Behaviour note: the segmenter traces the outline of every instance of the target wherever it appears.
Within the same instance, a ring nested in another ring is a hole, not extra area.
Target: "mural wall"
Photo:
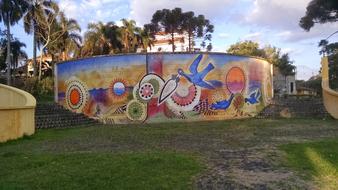
[[[57,64],[55,71],[56,89],[55,100],[69,110],[79,113],[83,113],[91,117],[96,118],[106,123],[130,123],[211,120],[220,120],[255,116],[270,102],[273,95],[272,82],[272,65],[263,60],[248,57],[211,53],[200,54],[146,54],[120,55],[90,58],[66,62]]]

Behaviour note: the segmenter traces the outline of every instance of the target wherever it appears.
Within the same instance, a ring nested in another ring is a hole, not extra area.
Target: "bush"
[[[35,98],[39,99],[40,97],[51,96],[53,95],[54,87],[54,81],[52,77],[47,77],[45,78],[40,81],[35,77],[31,77],[33,78],[28,78],[25,82],[23,89],[24,90],[32,94]]]

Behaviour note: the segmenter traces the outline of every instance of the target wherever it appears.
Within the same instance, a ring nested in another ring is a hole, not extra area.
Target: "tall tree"
[[[42,18],[50,14],[52,10],[52,6],[56,7],[55,6],[56,4],[54,1],[50,0],[28,0],[30,1],[25,1],[29,3],[28,4],[27,12],[24,18],[24,26],[26,33],[31,34],[33,34],[33,60],[34,76],[37,76],[38,72],[37,71],[37,62],[36,58],[37,46],[38,40],[36,32],[38,29],[40,24],[39,21],[44,20],[47,18]]]
[[[129,53],[130,52],[134,52],[136,51],[137,39],[136,33],[138,29],[138,27],[136,27],[136,22],[133,20],[121,19],[123,25],[120,29],[122,41],[122,43],[124,47],[125,52]]]
[[[122,50],[123,46],[121,42],[121,34],[118,26],[113,23],[114,22],[109,22],[105,24],[101,22],[97,22],[99,23],[92,23],[88,25],[88,30],[85,34],[84,40],[84,44],[82,50],[82,56],[90,56],[97,55],[112,54],[116,52],[118,52]]]
[[[7,71],[7,84],[11,86],[11,36],[11,32],[10,27],[17,23],[22,17],[26,10],[27,6],[26,2],[23,0],[1,0],[0,3],[0,22],[4,22],[5,27],[6,25],[7,39],[7,53],[6,57]]]
[[[308,5],[306,9],[306,12],[305,16],[301,18],[299,23],[300,27],[301,27],[307,31],[308,31],[313,27],[315,23],[321,23],[334,22],[338,21],[338,1],[336,0],[312,0]]]
[[[295,69],[297,68],[293,65],[293,61],[291,61],[289,55],[287,54],[281,54],[280,49],[275,47],[270,46],[270,45],[263,48],[260,48],[258,43],[250,41],[246,41],[242,42],[238,42],[235,44],[231,45],[227,52],[231,54],[237,55],[250,56],[254,56],[264,58],[280,70],[281,74],[286,77],[295,74]]]
[[[194,12],[191,11],[183,13],[183,30],[187,32],[188,36],[188,42],[189,46],[188,49],[190,53],[194,44],[194,39],[197,38],[203,38],[203,40],[201,46],[206,46],[204,41],[211,41],[211,34],[214,30],[214,26],[212,25],[208,19],[205,19],[204,15],[202,15],[194,16]],[[207,46],[208,52],[211,46],[211,44]]]
[[[143,51],[147,52],[147,51],[148,46],[151,50],[151,48],[154,44],[154,38],[151,34],[149,29],[146,27],[142,28],[144,29],[138,27],[137,29],[136,27],[136,34],[138,43],[137,45],[138,47],[142,47]]]
[[[76,20],[72,19],[68,19],[63,12],[60,12],[58,22],[56,26],[59,30],[63,31],[63,35],[53,44],[48,47],[48,52],[52,54],[53,55],[58,55],[58,61],[64,61],[68,59],[69,59],[70,55],[74,55],[80,48],[81,47],[82,39],[81,34],[80,36],[81,29],[79,25]]]
[[[237,42],[237,43],[232,45],[228,48],[227,53],[233,54],[237,55],[250,56],[264,57],[264,50],[263,50],[259,48],[259,44],[255,42],[251,41],[246,41],[242,42]]]
[[[167,9],[157,10],[153,15],[151,22],[152,27],[153,31],[152,32],[156,33],[160,31],[163,31],[170,34],[171,36],[170,44],[172,45],[172,50],[174,53],[175,49],[175,40],[174,36],[176,32],[177,33],[182,34],[184,30],[183,24],[184,18],[181,8],[176,8],[171,10]]]

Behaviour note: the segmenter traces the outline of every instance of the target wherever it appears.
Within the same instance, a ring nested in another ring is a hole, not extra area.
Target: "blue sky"
[[[303,31],[298,25],[298,21],[305,13],[306,7],[310,0],[207,0],[102,0],[57,0],[62,10],[66,11],[66,16],[77,19],[82,28],[82,34],[86,31],[87,24],[91,22],[101,21],[105,22],[109,21],[113,21],[119,25],[121,18],[134,19],[140,27],[145,23],[150,22],[152,14],[158,9],[180,7],[185,11],[193,11],[197,14],[204,14],[215,26],[215,30],[212,41],[213,47],[213,51],[221,52],[225,52],[230,45],[239,41],[248,40],[259,42],[263,46],[269,44],[281,48],[283,52],[289,53],[291,58],[297,67],[297,79],[308,79],[310,76],[318,73],[320,66],[320,56],[318,53],[319,49],[317,46],[318,42],[332,33],[338,28],[338,24],[329,24],[317,25],[308,32]],[[22,21],[11,29],[15,37],[17,37],[27,45],[26,51],[31,58],[32,54],[32,37],[24,33]],[[332,41],[338,41],[337,35],[329,39]],[[2,24],[0,28],[4,29]]]

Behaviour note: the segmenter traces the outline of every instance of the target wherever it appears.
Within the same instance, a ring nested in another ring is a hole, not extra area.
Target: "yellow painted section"
[[[323,98],[324,104],[326,109],[329,113],[331,115],[336,119],[338,119],[338,92],[334,91],[335,90],[330,89],[329,84],[329,74],[328,59],[327,57],[323,57],[322,60],[322,80]]]
[[[34,134],[35,130],[35,113],[36,101],[34,97],[30,94],[26,92],[19,89],[4,85],[0,84],[0,142],[6,142],[6,141],[19,138],[25,135],[30,135]]]

